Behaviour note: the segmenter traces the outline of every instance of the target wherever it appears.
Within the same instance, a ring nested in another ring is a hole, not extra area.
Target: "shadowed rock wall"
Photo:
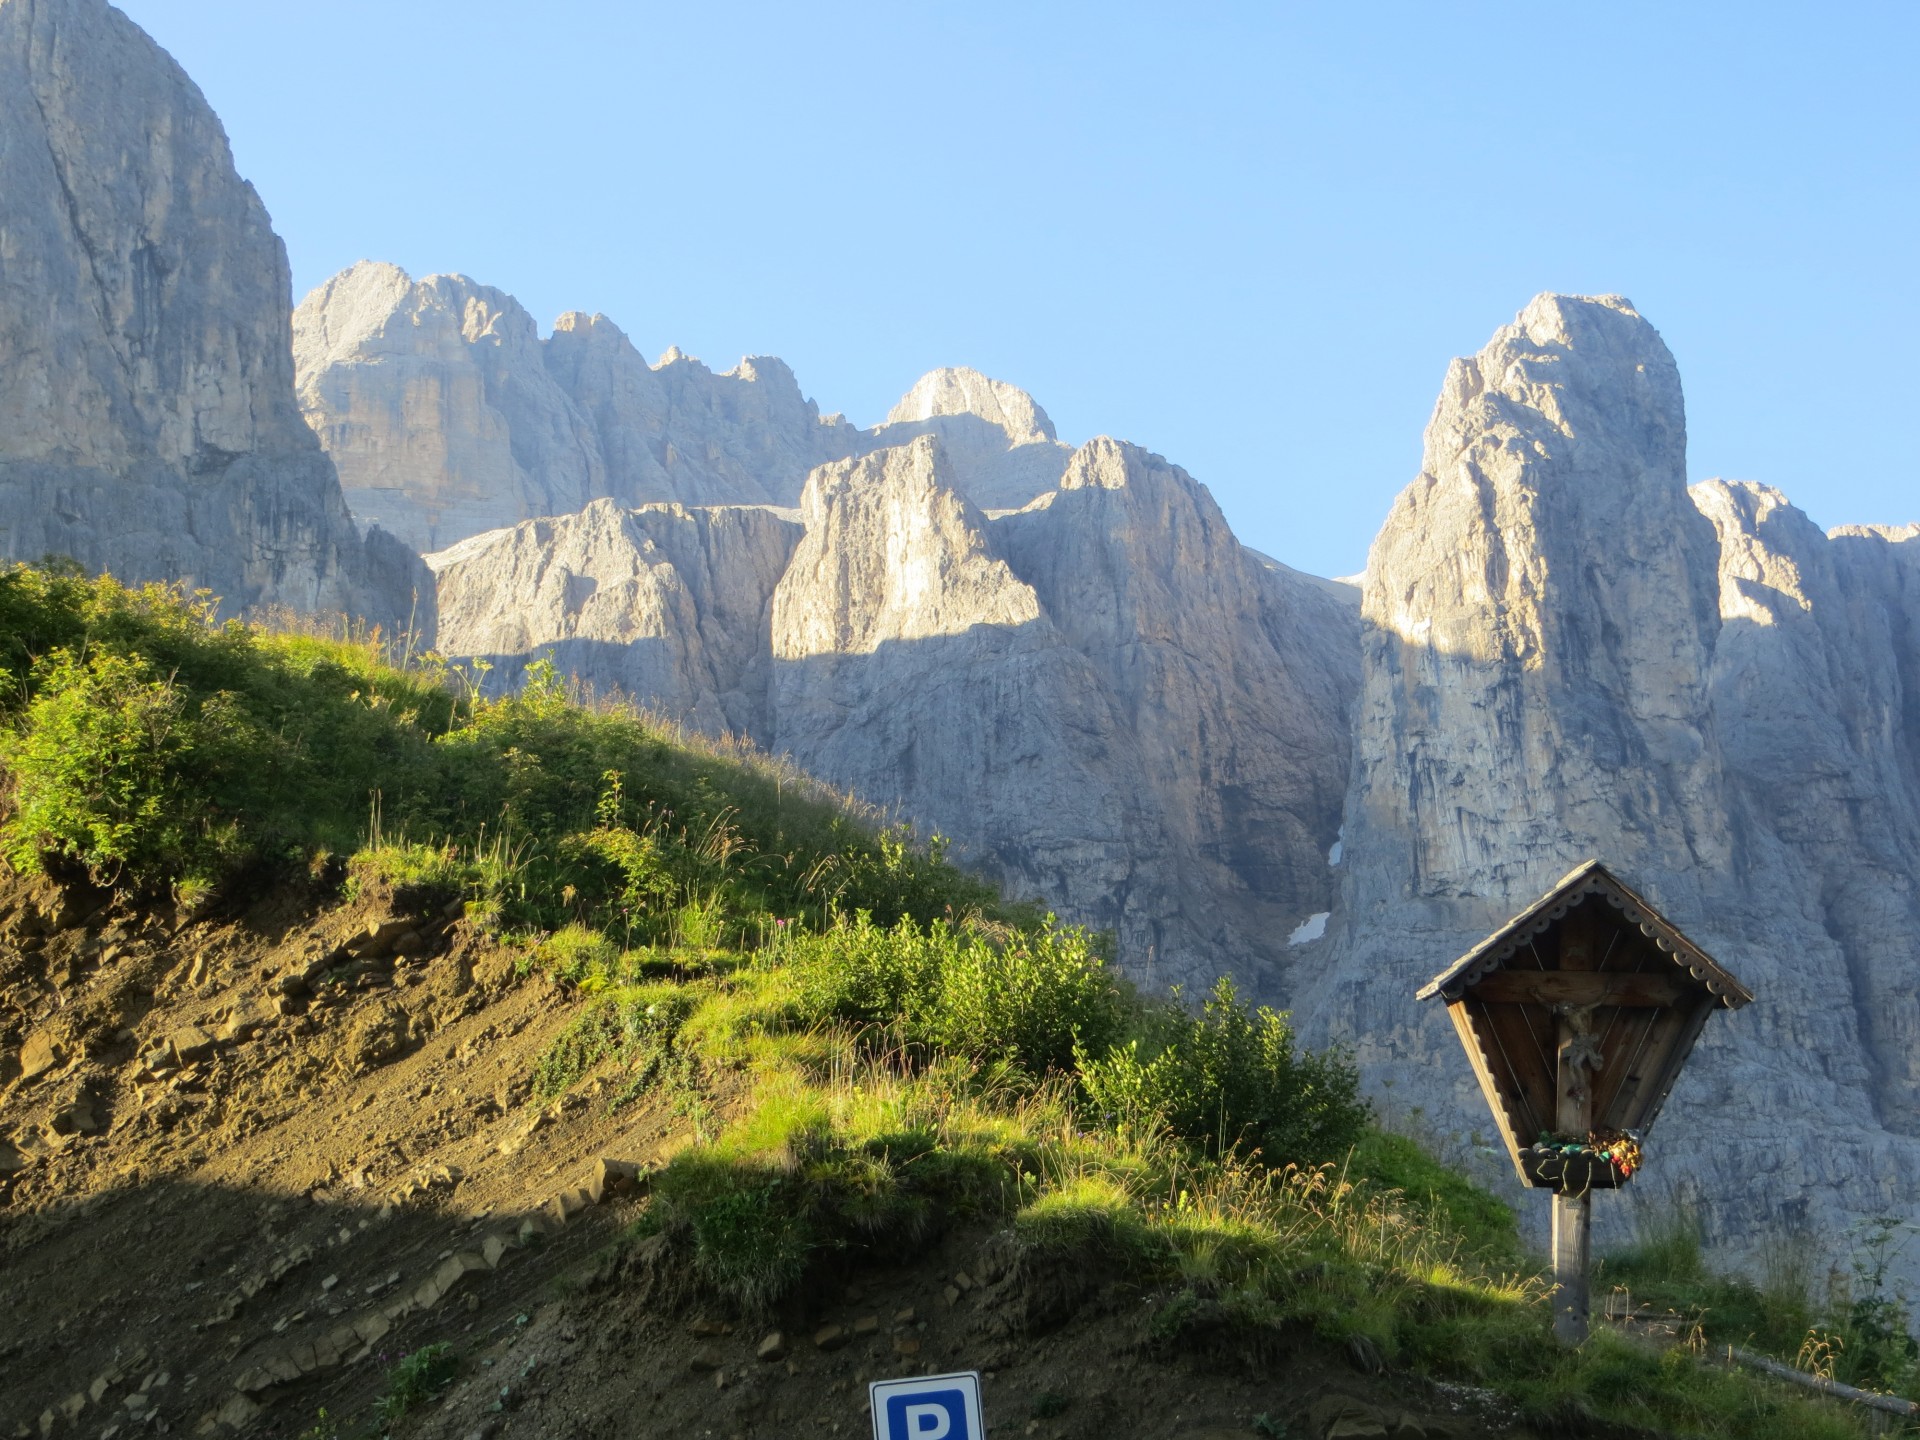
[[[256,193],[236,175],[223,130],[197,89],[164,52],[104,0],[0,0],[0,357],[0,554],[24,560],[61,552],[128,580],[179,579],[215,590],[235,607],[280,603],[305,610],[349,611],[390,625],[407,620],[417,587],[430,629],[431,586],[415,560],[388,539],[362,540],[349,515],[331,464],[304,425],[293,394],[287,260]]]

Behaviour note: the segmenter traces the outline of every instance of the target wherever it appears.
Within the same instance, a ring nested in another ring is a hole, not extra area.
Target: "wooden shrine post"
[[[1590,1314],[1589,1276],[1591,1261],[1591,1189],[1583,1186],[1576,1194],[1557,1189],[1552,1202],[1552,1255],[1555,1279],[1554,1326],[1556,1337],[1566,1345],[1579,1345],[1588,1337]],[[1555,1006],[1555,1134],[1587,1136],[1593,1129],[1591,1076],[1597,1056],[1593,1036],[1594,1007],[1564,1004]],[[1592,973],[1590,925],[1581,923],[1583,916],[1569,915],[1560,940],[1559,967],[1562,972]]]
[[[1553,1191],[1554,1332],[1561,1342],[1577,1346],[1589,1335],[1592,1190],[1617,1188],[1639,1167],[1639,1139],[1652,1124],[1711,1012],[1749,1004],[1751,992],[1599,862],[1590,860],[1418,992],[1420,998],[1442,997],[1523,1184]]]

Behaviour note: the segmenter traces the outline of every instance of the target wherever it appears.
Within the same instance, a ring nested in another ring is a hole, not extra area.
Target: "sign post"
[[[1742,1007],[1754,998],[1744,986],[1599,862],[1588,861],[1418,992],[1418,999],[1441,997],[1524,1185],[1553,1191],[1554,1333],[1564,1344],[1579,1345],[1588,1336],[1591,1198],[1593,1190],[1617,1188],[1641,1168],[1640,1138],[1650,1128],[1711,1012]]]

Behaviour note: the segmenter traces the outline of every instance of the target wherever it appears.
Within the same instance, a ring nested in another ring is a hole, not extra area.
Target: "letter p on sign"
[[[977,1371],[951,1374],[872,1382],[869,1387],[874,1440],[984,1440],[984,1429]]]

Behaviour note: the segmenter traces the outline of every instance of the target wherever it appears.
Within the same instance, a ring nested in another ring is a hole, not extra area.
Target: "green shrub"
[[[880,832],[806,780],[767,762],[672,738],[634,711],[574,704],[550,665],[534,664],[519,694],[484,700],[437,656],[395,667],[376,638],[335,640],[219,622],[212,599],[164,586],[129,588],[66,565],[0,566],[0,851],[17,867],[36,868],[48,857],[88,866],[100,880],[152,889],[188,879],[201,888],[255,862],[396,849],[382,835],[434,837],[381,858],[397,865],[427,860],[511,928],[546,931],[577,922],[626,939],[717,947],[738,933],[738,917],[771,915],[818,927],[853,903],[888,924],[991,909],[994,892],[897,829]]]
[[[1109,1046],[1121,1033],[1135,1007],[1131,988],[1109,965],[1103,942],[1082,928],[1058,926],[1049,918],[1040,928],[997,938],[939,920],[923,928],[906,919],[884,929],[863,913],[816,936],[799,938],[791,947],[789,962],[800,974],[800,1008],[810,1021],[894,1026],[911,1045],[1014,1066],[1033,1076],[1073,1072],[1077,1050]]]
[[[316,849],[353,850],[382,775],[403,774],[427,754],[431,727],[451,723],[455,706],[436,681],[391,670],[360,649],[297,637],[267,637],[236,623],[216,624],[210,602],[160,585],[134,590],[62,571],[17,566],[0,569],[0,646],[8,677],[0,686],[0,757],[11,796],[0,841],[15,868],[34,869],[50,858],[84,865],[102,882],[156,890],[169,881],[218,879],[256,860]]]
[[[1214,1156],[1252,1150],[1270,1165],[1325,1162],[1342,1154],[1360,1138],[1371,1114],[1358,1095],[1358,1071],[1341,1053],[1299,1053],[1285,1016],[1265,1007],[1251,1011],[1239,1001],[1233,982],[1223,976],[1197,1016],[1170,1006],[1148,1010],[1144,1019],[1146,1034],[1101,1052],[1090,1047],[1082,1055],[1081,1080],[1093,1105],[1122,1126],[1141,1133],[1162,1126]]]
[[[440,1342],[423,1346],[400,1359],[389,1371],[387,1390],[379,1403],[379,1415],[390,1424],[433,1399],[458,1376],[461,1361],[450,1343]]]
[[[1920,1344],[1913,1335],[1913,1319],[1906,1294],[1889,1282],[1894,1262],[1911,1237],[1913,1227],[1894,1217],[1878,1217],[1858,1230],[1850,1280],[1840,1286],[1832,1300],[1833,1319],[1825,1337],[1833,1350],[1833,1376],[1848,1384],[1909,1394],[1920,1387]]]
[[[548,936],[536,950],[533,958],[558,978],[580,986],[591,994],[605,989],[618,975],[624,953],[600,932],[576,924],[564,927]]]
[[[706,1283],[747,1308],[764,1311],[786,1296],[800,1280],[818,1243],[804,1186],[785,1170],[701,1152],[685,1152],[654,1179],[654,1202],[661,1223],[684,1229],[691,1236],[695,1269]]]
[[[98,880],[111,883],[123,876],[145,886],[205,863],[201,799],[187,778],[185,762],[195,752],[198,728],[185,693],[138,657],[97,653],[84,662],[59,648],[32,668],[33,696],[16,731],[0,736],[0,760],[12,778],[12,812],[0,830],[7,858],[18,870],[38,870],[44,857],[64,857],[85,866]]]
[[[682,1026],[706,998],[705,992],[688,985],[661,983],[623,987],[597,994],[589,1006],[554,1039],[536,1063],[533,1076],[534,1092],[543,1099],[563,1093],[601,1062],[614,1061],[644,1068],[643,1084],[666,1058]]]

